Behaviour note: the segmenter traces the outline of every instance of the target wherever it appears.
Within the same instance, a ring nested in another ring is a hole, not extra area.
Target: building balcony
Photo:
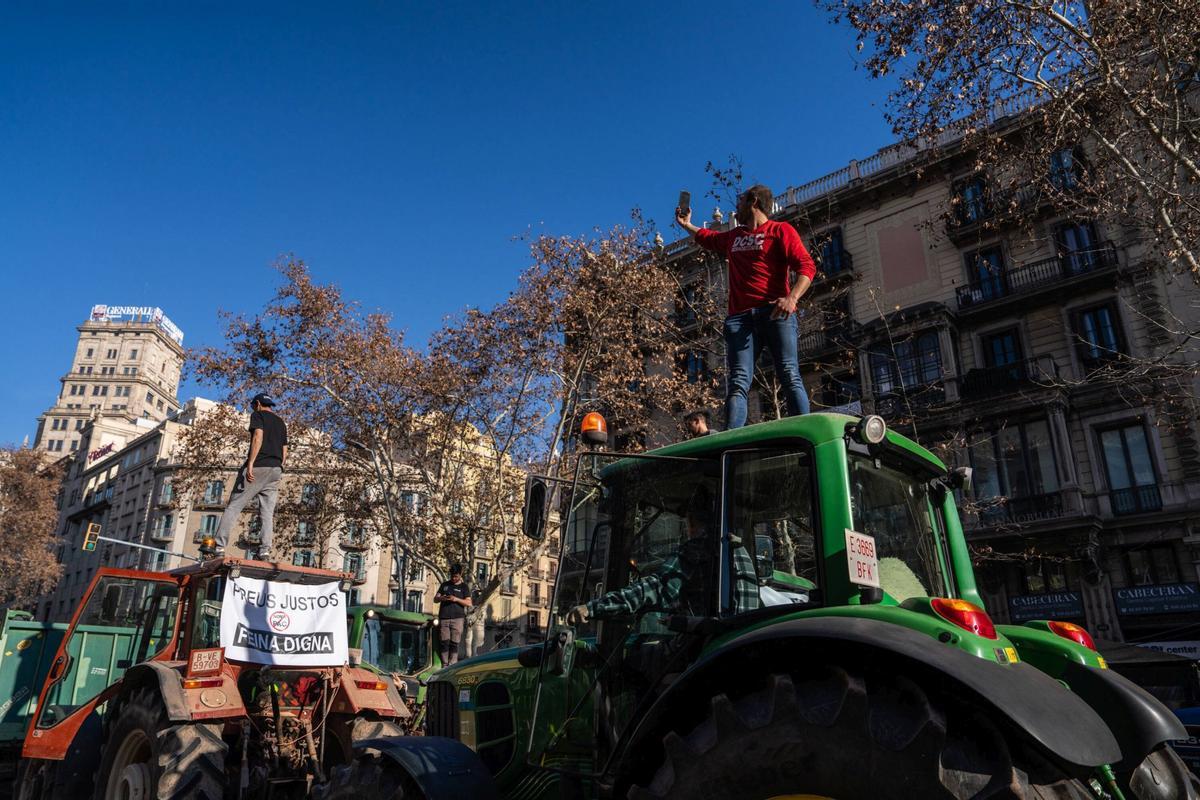
[[[842,321],[837,324],[817,330],[807,331],[802,331],[799,336],[798,345],[798,354],[803,357],[810,358],[818,356],[851,349],[857,346],[858,335],[863,327],[854,321]]]
[[[1051,356],[1037,356],[1032,358],[994,367],[972,369],[955,379],[958,385],[960,399],[965,402],[994,398],[999,396],[1017,392],[1057,386],[1059,382],[1059,369]]]
[[[905,418],[946,402],[945,387],[940,382],[923,386],[876,393],[874,397],[875,412],[889,421]]]
[[[173,540],[174,536],[174,531],[170,529],[166,529],[152,528],[149,533],[149,540],[159,542],[169,542]],[[206,534],[201,531],[197,531],[195,535],[197,537],[202,537],[210,534]],[[193,541],[200,541],[200,538],[197,538]]]
[[[261,531],[247,531],[240,534],[237,541],[239,547],[246,549],[256,548],[262,544]]]
[[[1109,497],[1113,515],[1126,515],[1161,511],[1163,507],[1162,495],[1157,484],[1110,490]]]
[[[1010,526],[1019,527],[1048,520],[1053,520],[1066,516],[1068,512],[1063,492],[1052,492],[1042,494],[1019,497],[1002,497],[978,502],[973,510],[965,512],[964,527],[971,529],[986,529]]]
[[[810,292],[819,292],[839,286],[854,280],[858,275],[853,268],[853,260],[851,254],[843,249],[837,256],[828,263],[822,263],[818,269],[811,288]]]
[[[356,533],[343,533],[340,537],[339,542],[342,550],[367,550],[370,546],[370,537],[364,532]]]
[[[948,236],[955,244],[977,241],[985,232],[989,233],[1016,220],[1022,213],[1043,205],[1044,198],[1037,184],[1024,184],[1006,190],[988,189],[982,197],[958,202],[955,213],[946,223],[945,229]]]
[[[530,608],[546,608],[548,605],[548,598],[540,596],[535,597],[533,596],[527,596],[525,600],[526,606]]]
[[[976,280],[956,290],[959,315],[973,314],[981,310],[1006,306],[1015,299],[1027,299],[1034,295],[1110,274],[1118,265],[1116,250],[1110,241],[1095,249],[1065,253],[1030,263],[1015,269],[1005,270],[984,280]]]

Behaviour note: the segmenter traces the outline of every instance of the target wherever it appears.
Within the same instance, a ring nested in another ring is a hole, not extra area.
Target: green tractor
[[[406,611],[383,605],[351,606],[347,616],[349,646],[360,651],[359,665],[380,674],[393,676],[412,715],[402,724],[407,733],[418,734],[423,728],[427,681],[442,665],[435,641],[437,618],[427,613]]]
[[[1200,785],[1165,743],[1186,735],[1168,709],[1107,667],[1082,627],[1052,621],[996,626],[982,606],[954,498],[970,481],[969,469],[948,470],[932,453],[888,429],[881,418],[812,413],[695,439],[634,457],[584,452],[561,507],[566,513],[548,641],[468,659],[435,674],[428,685],[426,736],[366,740],[354,763],[336,770],[324,796],[368,800],[406,798],[833,798],[848,800],[950,798],[1193,799]],[[526,534],[542,537],[551,484],[534,478],[527,491]]]

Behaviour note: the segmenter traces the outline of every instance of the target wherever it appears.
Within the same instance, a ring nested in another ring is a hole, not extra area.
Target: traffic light
[[[82,551],[95,551],[101,528],[100,524],[95,522],[90,522],[87,526],[82,546]]]

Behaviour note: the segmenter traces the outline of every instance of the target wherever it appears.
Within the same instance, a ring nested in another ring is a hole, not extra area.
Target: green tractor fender
[[[792,619],[746,633],[704,655],[661,694],[650,700],[632,733],[619,744],[605,777],[619,784],[645,768],[645,760],[661,753],[661,738],[670,730],[701,721],[696,715],[706,711],[706,704],[697,700],[726,691],[730,685],[757,675],[826,663],[836,663],[854,667],[885,664],[890,672],[906,674],[924,685],[954,695],[995,716],[1002,727],[1018,730],[1082,777],[1102,765],[1118,763],[1123,754],[1108,725],[1088,703],[1039,670],[1024,663],[999,665],[900,625],[868,619],[841,616]]]
[[[1063,677],[1070,689],[1083,700],[1103,719],[1115,736],[1120,746],[1123,758],[1116,766],[1118,772],[1128,771],[1137,767],[1147,755],[1164,742],[1189,738],[1186,729],[1179,719],[1155,697],[1125,677],[1108,669],[1098,669],[1068,661]]]
[[[422,797],[431,798],[465,797],[474,800],[498,800],[498,795],[490,772],[475,752],[458,740],[445,737],[431,736],[400,736],[358,740],[354,742],[355,753],[361,757],[374,751],[405,773],[419,787]]]

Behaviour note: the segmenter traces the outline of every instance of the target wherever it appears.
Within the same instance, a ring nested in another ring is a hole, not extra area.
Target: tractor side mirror
[[[531,475],[526,480],[525,502],[523,517],[523,532],[529,538],[539,542],[545,535],[545,526],[550,495],[548,483],[544,479]]]
[[[770,535],[755,535],[755,569],[757,576],[760,580],[767,580],[773,576],[775,559],[774,552],[774,543]]]
[[[948,475],[950,485],[954,488],[960,490],[965,494],[969,494],[972,486],[973,471],[972,467],[960,466],[951,470]]]

